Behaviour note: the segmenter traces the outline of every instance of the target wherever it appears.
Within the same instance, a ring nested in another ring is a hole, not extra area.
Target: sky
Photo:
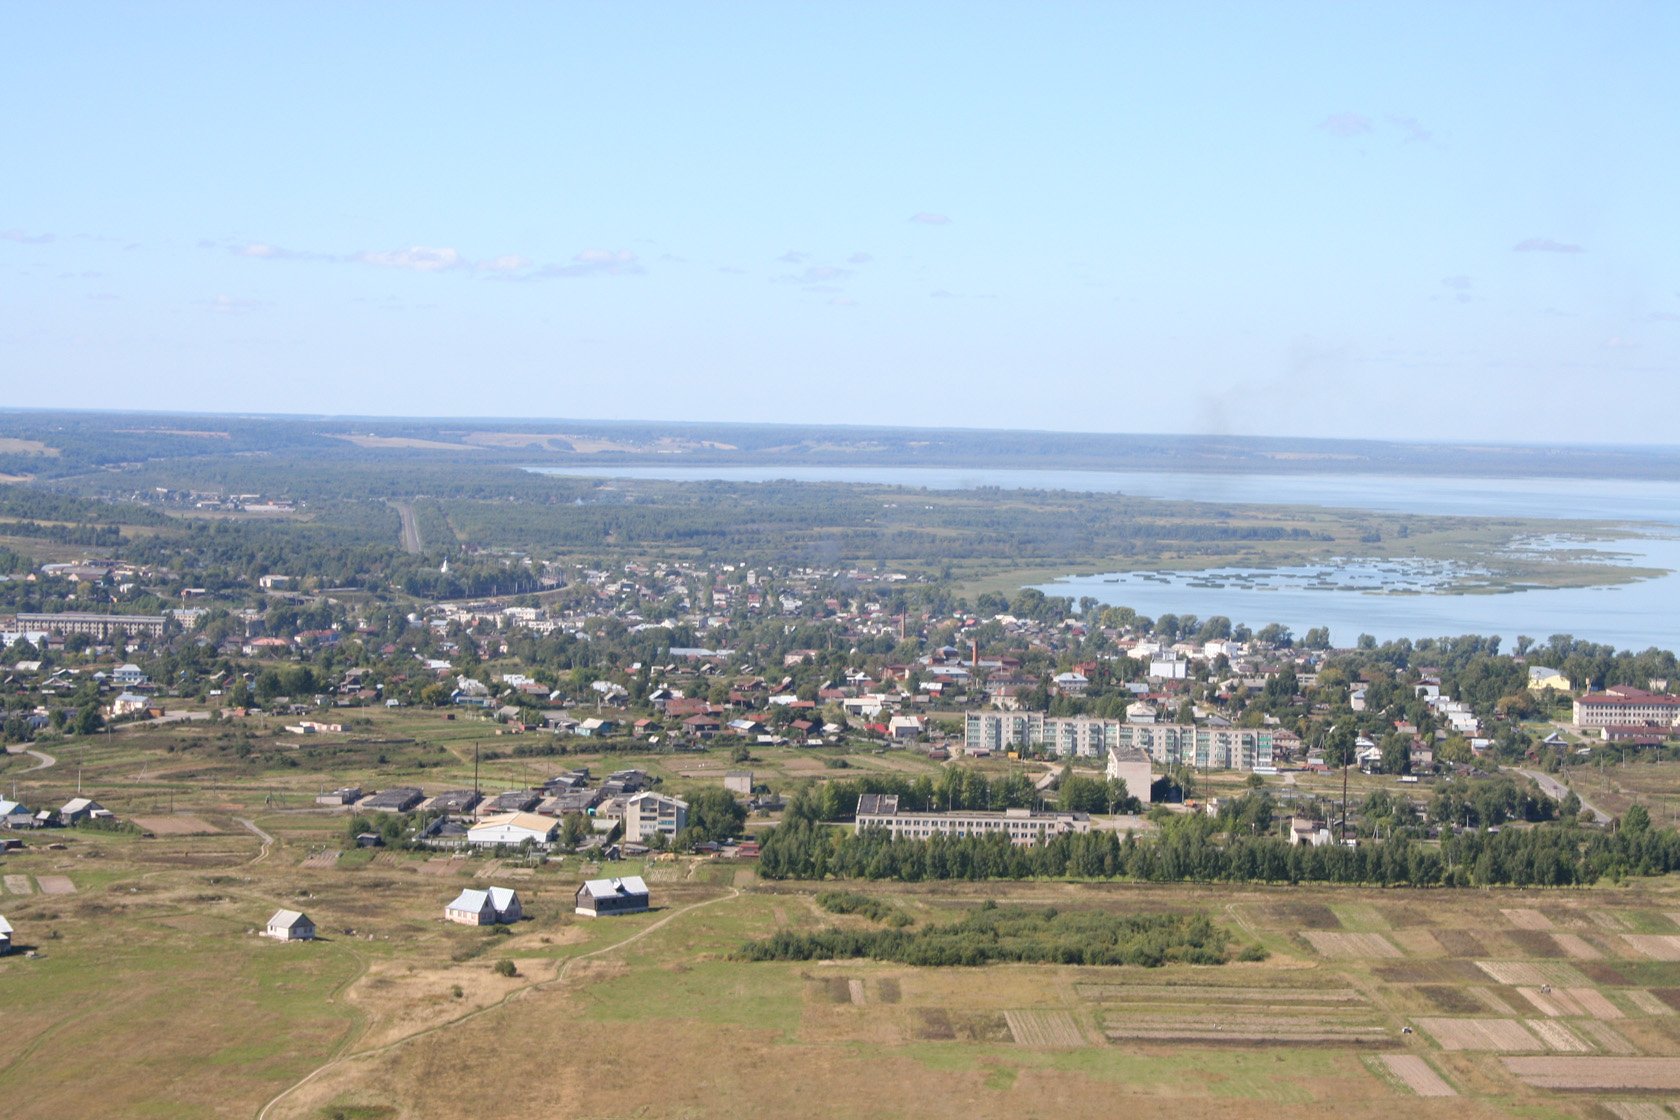
[[[1672,444],[1680,367],[1680,6],[1673,3],[864,3],[22,3],[0,15],[0,406],[365,414],[812,422],[1440,440]]]

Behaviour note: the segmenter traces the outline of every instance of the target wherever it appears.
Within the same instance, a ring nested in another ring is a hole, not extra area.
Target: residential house
[[[59,819],[61,824],[68,826],[92,820],[107,820],[114,819],[114,814],[92,799],[78,797],[70,800],[59,810]]]
[[[287,909],[278,910],[269,920],[265,932],[266,936],[283,941],[314,940],[316,933],[316,926],[304,913]]]
[[[608,916],[646,912],[649,908],[649,890],[640,876],[630,876],[624,878],[589,880],[582,884],[576,892],[575,913],[587,916]]]
[[[522,906],[516,892],[509,888],[492,887],[485,889],[464,889],[457,898],[446,905],[445,919],[462,924],[480,926],[517,923],[522,917]]]

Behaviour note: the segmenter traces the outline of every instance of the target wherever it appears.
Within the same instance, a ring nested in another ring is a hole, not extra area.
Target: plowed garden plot
[[[847,985],[849,1002],[855,1005],[862,1005],[866,1003],[866,995],[864,981],[860,978],[854,978],[847,981]]]
[[[1548,1017],[1579,1017],[1587,1014],[1566,989],[1518,988],[1519,993],[1537,1010]]]
[[[1456,1091],[1419,1056],[1407,1054],[1378,1055],[1376,1060],[1386,1066],[1390,1074],[1420,1097],[1452,1097],[1457,1095]]]
[[[1680,935],[1646,934],[1622,934],[1621,939],[1640,954],[1655,960],[1670,962],[1680,962]]]
[[[1036,1048],[1077,1048],[1085,1045],[1084,1035],[1069,1012],[1053,1011],[1005,1011],[1007,1025],[1016,1044]]]
[[[455,875],[467,866],[467,861],[444,857],[430,859],[418,864],[414,869],[421,874],[436,877],[447,877]]]
[[[1601,951],[1581,936],[1569,933],[1555,933],[1551,935],[1559,947],[1571,958],[1578,960],[1600,960],[1603,955]]]
[[[1398,958],[1402,956],[1400,950],[1383,935],[1374,933],[1351,933],[1308,930],[1302,933],[1316,951],[1326,958],[1344,960]]]
[[[1595,1043],[1599,1049],[1606,1053],[1616,1055],[1632,1055],[1638,1051],[1627,1038],[1606,1023],[1587,1020],[1574,1025],[1576,1029]]]
[[[1498,993],[1489,988],[1477,986],[1469,989],[1472,995],[1488,1009],[1502,1015],[1517,1015],[1517,1010]]]
[[[1553,1050],[1562,1053],[1591,1053],[1593,1048],[1584,1040],[1563,1024],[1545,1020],[1527,1020],[1525,1024]]]
[[[1587,911],[1587,916],[1591,921],[1602,929],[1612,932],[1624,932],[1633,930],[1634,926],[1625,918],[1621,915],[1610,911],[1600,910]]]
[[[4,883],[5,888],[8,893],[19,895],[33,894],[33,888],[28,875],[8,874],[0,878]]]
[[[213,834],[222,831],[213,825],[195,816],[184,814],[177,815],[141,816],[132,818],[132,822],[140,828],[159,836],[171,835]]]
[[[338,850],[330,850],[313,853],[305,858],[300,866],[305,868],[320,869],[335,867],[341,854]]]
[[[1002,1014],[985,1012],[973,1013],[954,1013],[942,1008],[916,1008],[916,1022],[912,1030],[914,1037],[922,1040],[953,1041],[1006,1042],[1012,1039],[1007,1021]]]
[[[1600,1104],[1620,1120],[1673,1120],[1673,1114],[1660,1103],[1644,1101],[1601,1101]]]
[[[1604,1020],[1620,1019],[1624,1017],[1622,1010],[1613,1003],[1602,993],[1594,988],[1568,988],[1565,993],[1573,998],[1585,1014],[1595,1019]]]
[[[68,877],[59,875],[37,875],[36,880],[37,885],[42,894],[53,895],[63,895],[75,893],[76,889],[73,883]]]
[[[1506,932],[1506,937],[1515,944],[1522,954],[1531,957],[1556,959],[1567,955],[1551,934],[1540,931],[1519,929]]]
[[[1562,1090],[1615,1091],[1620,1090],[1680,1090],[1680,1061],[1667,1057],[1548,1057],[1504,1058],[1507,1069],[1532,1087]]]
[[[1296,989],[1252,987],[1226,987],[1211,985],[1155,985],[1077,984],[1074,989],[1081,998],[1104,1003],[1136,1003],[1158,1006],[1196,1002],[1217,1002],[1223,1004],[1255,1004],[1263,1006],[1278,1005],[1364,1003],[1367,997],[1355,990],[1334,988]]]
[[[1480,940],[1467,931],[1459,930],[1433,930],[1435,939],[1449,956],[1473,958],[1485,955],[1487,950]]]
[[[1511,986],[1527,986],[1538,987],[1543,985],[1588,986],[1585,976],[1569,964],[1558,962],[1536,963],[1514,962],[1476,961],[1477,967],[1498,983]]]
[[[1104,1019],[1103,1032],[1112,1042],[1129,1040],[1216,1043],[1249,1046],[1319,1044],[1368,1045],[1388,1041],[1393,1036],[1387,1029],[1370,1023],[1339,1021],[1333,1017],[1280,1017],[1229,1015],[1173,1018],[1164,1016],[1128,1017]]]
[[[1578,966],[1583,973],[1588,977],[1591,983],[1602,986],[1622,987],[1628,985],[1629,981],[1621,971],[1611,965],[1603,963],[1583,963]]]
[[[1511,1019],[1471,1019],[1422,1017],[1414,1019],[1414,1023],[1436,1040],[1442,1049],[1452,1051],[1492,1051],[1507,1052],[1542,1051],[1548,1048],[1518,1021]]]
[[[1281,929],[1320,930],[1335,930],[1341,928],[1341,923],[1327,905],[1312,903],[1273,903],[1266,908],[1271,917],[1269,924]]]
[[[1546,931],[1552,929],[1553,925],[1549,918],[1536,909],[1502,909],[1501,913],[1517,929]]]
[[[1674,1011],[1668,1004],[1652,992],[1642,989],[1627,989],[1624,994],[1628,1001],[1638,1010],[1646,1015],[1661,1016],[1673,1015]]]
[[[1485,1010],[1484,1004],[1463,988],[1448,986],[1434,985],[1416,987],[1417,993],[1436,1010],[1448,1014],[1472,1014]]]

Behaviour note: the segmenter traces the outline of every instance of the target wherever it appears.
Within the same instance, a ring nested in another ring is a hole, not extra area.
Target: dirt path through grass
[[[740,890],[731,887],[728,894],[690,904],[673,911],[655,922],[617,942],[567,959],[551,979],[536,982],[511,991],[495,1002],[451,1020],[431,1026],[385,1044],[352,1053],[343,1053],[343,1047],[323,1064],[269,1100],[257,1113],[256,1120],[267,1120],[271,1110],[284,1099],[335,1067],[354,1060],[383,1054],[420,1038],[464,1023],[504,1007],[516,999],[538,990],[562,983],[577,963],[622,949],[648,936],[682,915],[739,896]],[[241,821],[254,829],[254,825]]]

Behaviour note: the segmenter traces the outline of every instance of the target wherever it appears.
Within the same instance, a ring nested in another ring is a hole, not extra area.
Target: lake
[[[1419,562],[1375,565],[1362,561],[1288,569],[1108,573],[1062,579],[1038,586],[1048,594],[1093,597],[1108,604],[1129,606],[1150,617],[1165,613],[1225,616],[1254,628],[1277,621],[1299,634],[1314,626],[1328,626],[1337,643],[1350,644],[1363,632],[1382,640],[1477,633],[1502,635],[1508,645],[1521,633],[1543,640],[1556,632],[1631,649],[1680,647],[1676,610],[1680,597],[1680,482],[1534,478],[1483,478],[1342,474],[1239,474],[853,466],[772,467],[659,465],[646,467],[532,468],[541,472],[574,477],[753,482],[781,480],[878,484],[951,490],[991,487],[1122,494],[1150,498],[1248,504],[1308,505],[1427,515],[1539,518],[1624,522],[1634,531],[1660,534],[1569,543],[1623,553],[1630,564],[1668,570],[1662,577],[1609,587],[1528,589],[1497,594],[1432,594],[1448,573]]]

